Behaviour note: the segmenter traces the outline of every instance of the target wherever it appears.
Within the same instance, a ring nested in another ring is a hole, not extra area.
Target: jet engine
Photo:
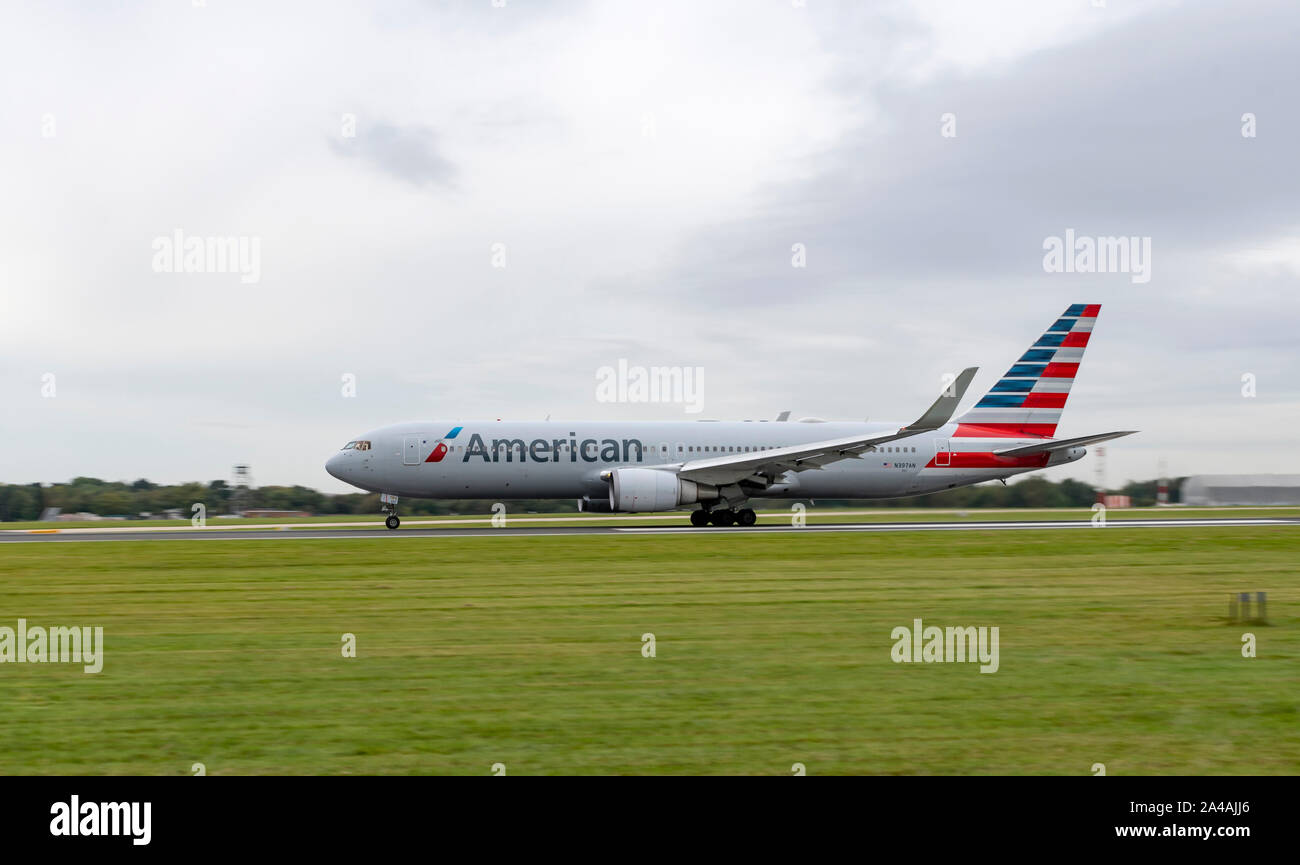
[[[719,498],[717,487],[678,478],[673,471],[639,468],[617,468],[608,472],[610,487],[609,503],[612,510],[620,512],[647,512],[671,510],[680,506]]]

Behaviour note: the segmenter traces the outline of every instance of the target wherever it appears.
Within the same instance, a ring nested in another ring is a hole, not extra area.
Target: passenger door
[[[422,461],[421,435],[407,435],[404,438],[403,465],[419,465]]]

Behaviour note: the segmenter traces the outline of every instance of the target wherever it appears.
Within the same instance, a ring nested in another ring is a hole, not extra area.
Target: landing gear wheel
[[[755,525],[757,520],[757,516],[754,510],[746,508],[737,512],[737,520],[739,524],[744,527],[749,527]]]
[[[398,516],[394,515],[390,515],[386,518],[385,523],[386,527],[390,530],[394,530],[399,527],[400,523]]]
[[[716,510],[710,513],[710,520],[715,527],[727,527],[733,525],[735,518],[735,512],[728,510]]]
[[[690,519],[691,525],[697,527],[702,527],[707,525],[710,521],[710,516],[707,510],[699,509],[691,512]]]

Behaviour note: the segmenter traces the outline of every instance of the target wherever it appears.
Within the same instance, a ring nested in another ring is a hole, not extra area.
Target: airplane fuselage
[[[359,438],[368,447],[344,449],[326,465],[330,474],[365,490],[408,497],[499,500],[569,498],[598,503],[609,500],[609,485],[601,474],[613,468],[670,466],[703,459],[764,451],[828,439],[884,433],[898,428],[899,424],[838,422],[497,422],[430,422],[400,424],[377,429]],[[1039,438],[985,438],[959,434],[959,424],[953,422],[937,430],[881,446],[854,459],[843,460],[813,471],[787,472],[768,488],[750,492],[751,497],[868,499],[913,496],[1001,478],[1077,460],[1087,452],[1084,448],[1018,457],[996,456],[993,451],[1036,442]]]

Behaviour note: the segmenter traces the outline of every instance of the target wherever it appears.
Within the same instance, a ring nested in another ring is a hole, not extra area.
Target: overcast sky
[[[249,462],[256,481],[348,490],[322,470],[326,457],[363,430],[403,420],[763,418],[789,408],[798,417],[911,421],[938,394],[944,374],[979,365],[968,406],[1069,303],[1104,304],[1059,434],[1141,429],[1109,447],[1107,482],[1205,472],[1300,472],[1296,431],[1300,421],[1300,118],[1300,7],[1292,0],[1207,3],[1152,0],[1013,0],[889,3],[771,0],[656,2],[493,0],[366,3],[172,2],[6,4],[0,23],[0,436],[0,482],[57,482],[80,475],[173,482],[227,478],[234,463]],[[704,409],[596,401],[597,369],[618,362],[705,369]],[[1070,229],[1081,235],[1150,237],[1150,276],[1045,272],[1043,242]],[[260,247],[259,274],[156,272],[155,238],[244,237]],[[1094,457],[1047,474],[1094,480]],[[806,267],[791,266],[795,243],[806,249]],[[343,396],[343,375],[355,375],[356,396]]]

